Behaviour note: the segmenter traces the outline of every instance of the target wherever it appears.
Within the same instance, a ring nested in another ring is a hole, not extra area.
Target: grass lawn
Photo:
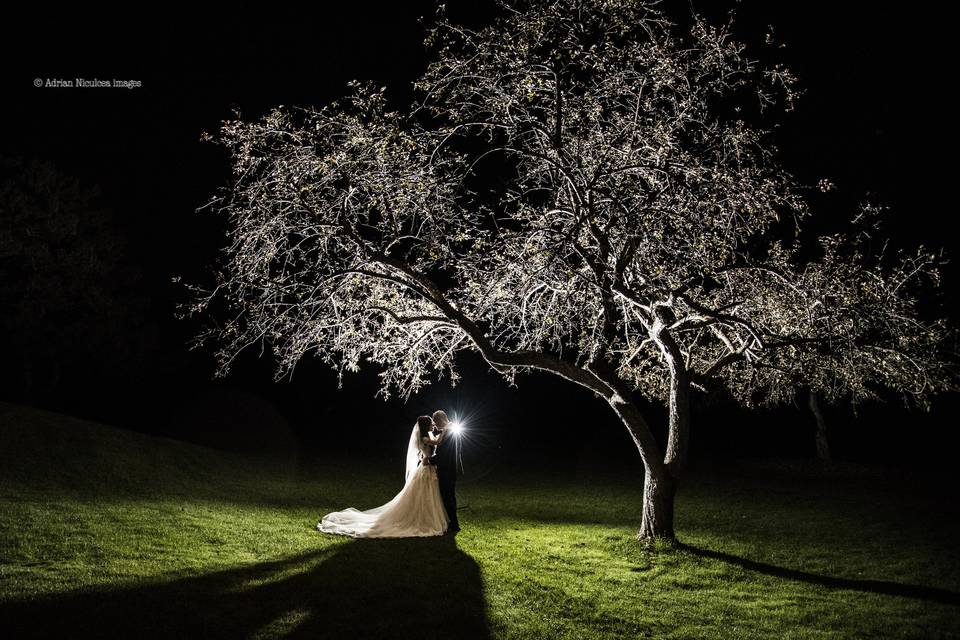
[[[321,464],[278,464],[0,403],[0,637],[233,638],[572,638],[960,638],[960,562],[957,557],[958,505],[949,488],[923,478],[845,465],[823,470],[800,464],[731,466],[722,471],[692,473],[676,503],[679,549],[643,550],[636,542],[641,482],[628,473],[498,474],[459,486],[463,532],[455,538],[360,541],[318,533],[314,528],[320,514],[347,506],[372,507],[392,497],[402,481],[402,459],[391,469],[344,460]]]

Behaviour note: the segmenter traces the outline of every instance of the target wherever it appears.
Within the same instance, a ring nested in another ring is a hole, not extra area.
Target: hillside
[[[174,440],[137,433],[42,410],[0,402],[0,483],[4,486],[36,491],[64,490],[69,491],[147,492],[151,491],[174,492],[205,485],[212,477],[219,477],[242,468],[244,459],[240,456]]]

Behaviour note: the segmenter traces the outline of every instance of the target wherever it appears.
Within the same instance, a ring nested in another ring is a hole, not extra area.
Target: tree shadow
[[[835,577],[801,571],[760,562],[719,551],[701,548],[678,542],[676,547],[697,556],[722,561],[752,571],[776,577],[810,583],[830,588],[850,590],[905,597],[915,599],[960,606],[960,594],[946,589],[878,580],[863,580]]]
[[[490,638],[480,571],[474,560],[458,548],[453,537],[350,541],[328,548],[272,562],[141,586],[98,589],[0,603],[0,637],[17,638],[246,638],[255,637],[318,638],[448,638],[481,639]]]

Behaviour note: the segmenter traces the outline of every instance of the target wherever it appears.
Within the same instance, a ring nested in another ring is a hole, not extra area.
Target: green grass
[[[383,503],[397,491],[402,469],[345,461],[310,464],[259,460],[0,403],[0,637],[343,638],[919,638],[960,637],[960,565],[956,552],[958,505],[946,488],[930,487],[925,477],[894,476],[851,465],[822,469],[796,464],[732,467],[722,472],[694,473],[683,486],[676,505],[680,548],[645,550],[634,540],[640,499],[638,479],[628,473],[500,474],[460,486],[462,533],[454,539],[356,540],[319,534],[314,527],[321,513],[351,505],[364,508]]]

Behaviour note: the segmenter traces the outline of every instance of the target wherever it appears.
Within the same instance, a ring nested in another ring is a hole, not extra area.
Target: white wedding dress
[[[407,451],[405,484],[399,493],[386,504],[364,511],[350,508],[325,515],[316,528],[325,533],[345,535],[360,538],[389,538],[438,536],[446,532],[449,521],[441,499],[436,465],[419,463],[429,455],[430,445],[420,438],[418,426],[414,425]]]

